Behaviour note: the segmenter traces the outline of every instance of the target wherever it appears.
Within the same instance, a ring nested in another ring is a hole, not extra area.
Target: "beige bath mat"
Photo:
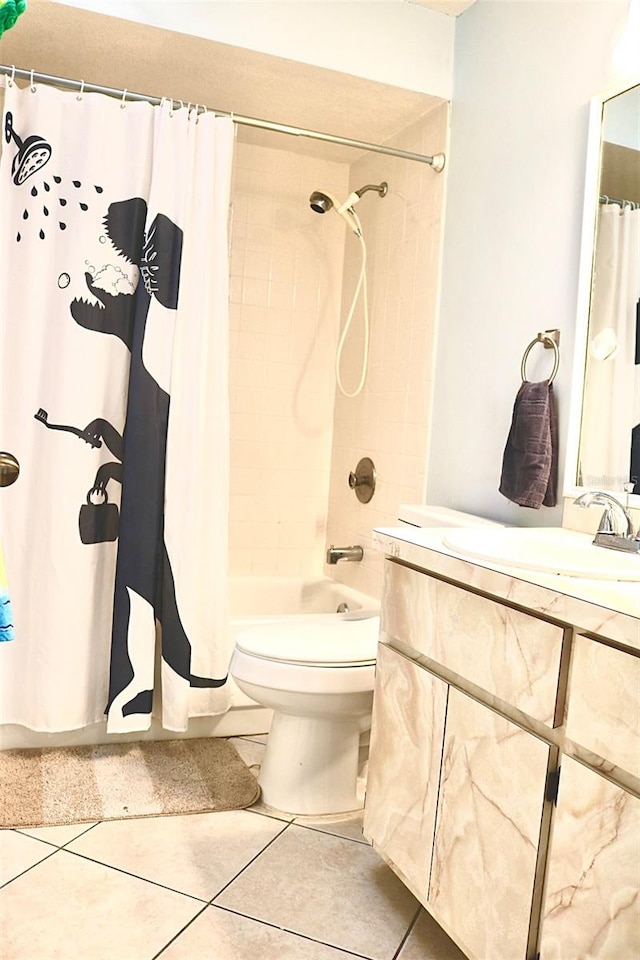
[[[0,827],[45,826],[115,819],[243,809],[259,798],[259,788],[256,781],[232,745],[223,739],[204,738],[112,744],[99,746],[9,750],[0,752]]]

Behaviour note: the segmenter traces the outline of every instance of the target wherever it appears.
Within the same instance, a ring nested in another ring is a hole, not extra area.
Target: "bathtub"
[[[278,616],[321,614],[334,614],[341,603],[346,603],[351,611],[370,609],[379,610],[379,602],[335,581],[325,578],[306,580],[295,578],[251,577],[238,577],[230,579],[229,590],[229,611],[232,623],[241,620]]]

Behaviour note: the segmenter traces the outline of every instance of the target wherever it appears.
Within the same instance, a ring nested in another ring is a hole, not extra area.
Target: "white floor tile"
[[[341,816],[310,817],[304,816],[297,816],[294,821],[297,825],[306,826],[327,833],[364,843],[368,843],[363,836],[363,810],[358,812]]]
[[[353,955],[215,907],[210,905],[161,955],[159,960],[220,960],[354,960]]]
[[[423,910],[420,915],[416,924],[409,936],[398,956],[398,960],[466,960],[465,956],[427,912]]]
[[[88,823],[83,823],[72,825],[60,825],[47,827],[29,828],[20,828],[20,833],[40,839],[59,847],[63,846],[93,827],[96,824]]]
[[[248,739],[233,737],[229,739],[229,743],[235,748],[242,759],[252,772],[257,777],[263,760],[266,747],[264,745]]]
[[[203,908],[201,902],[58,849],[52,856],[3,888],[0,898],[0,939],[3,960],[131,960],[149,960],[187,923]]]
[[[189,895],[209,901],[286,826],[282,821],[256,815],[247,811],[229,811],[185,816],[158,817],[104,822],[68,845],[67,849]]]
[[[285,812],[276,810],[276,809],[264,804],[262,800],[259,800],[248,809],[249,811],[274,818],[286,822],[291,822],[295,819],[295,815]]]
[[[0,831],[0,886],[17,876],[40,861],[51,855],[54,851],[53,847],[35,839],[8,829]]]
[[[400,944],[418,907],[414,898],[369,846],[292,824],[215,900],[216,904],[326,943],[378,960],[391,960]]]

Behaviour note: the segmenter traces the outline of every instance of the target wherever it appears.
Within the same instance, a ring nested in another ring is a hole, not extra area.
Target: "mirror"
[[[640,83],[592,104],[581,264],[581,288],[576,336],[575,390],[568,449],[565,496],[575,497],[585,490],[602,489],[624,499],[631,489],[630,506],[640,507]]]

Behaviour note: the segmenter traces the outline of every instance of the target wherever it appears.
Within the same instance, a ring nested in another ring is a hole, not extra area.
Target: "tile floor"
[[[0,960],[292,960],[458,960],[465,958],[361,837],[361,815],[333,819],[295,818],[278,815],[259,804],[248,810],[187,816],[148,818],[0,832]],[[231,738],[246,763],[257,773],[264,748],[264,738]]]

